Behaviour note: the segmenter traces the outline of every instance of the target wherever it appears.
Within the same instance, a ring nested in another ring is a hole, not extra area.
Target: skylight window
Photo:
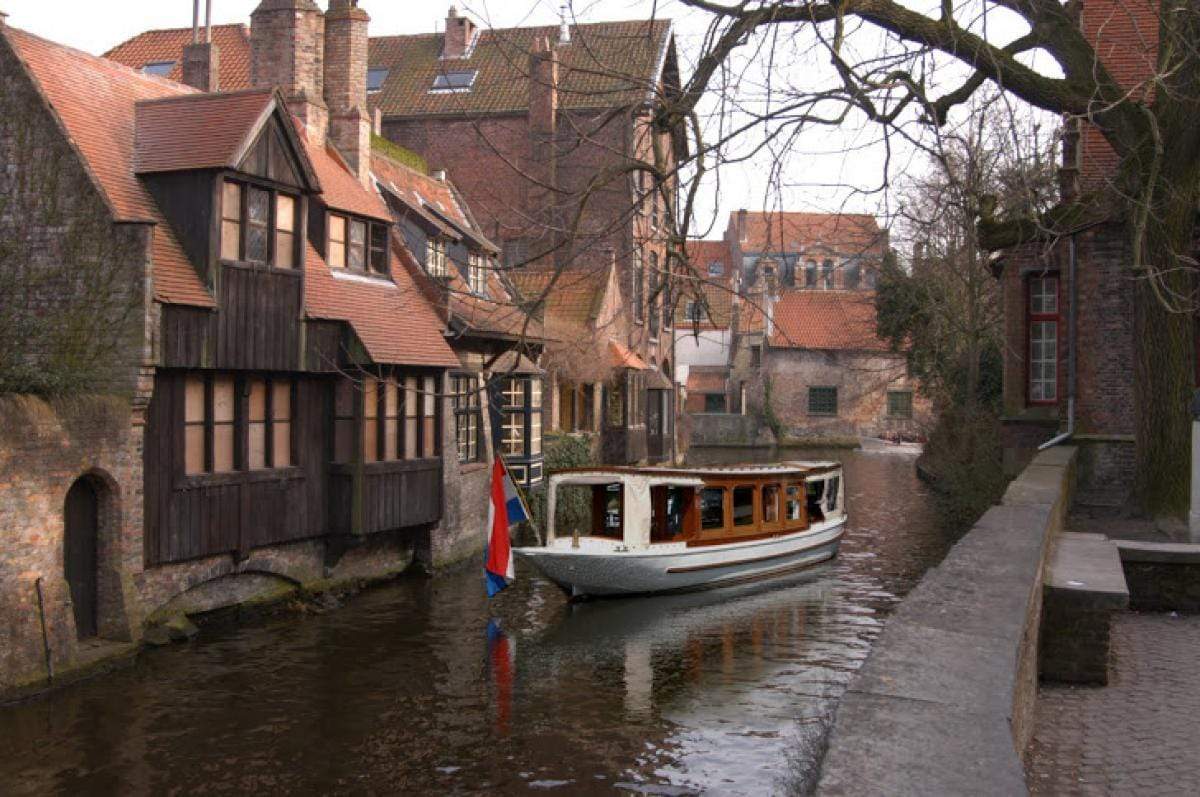
[[[176,64],[176,61],[156,61],[145,64],[142,69],[143,73],[166,77],[169,76]]]
[[[383,67],[369,68],[367,78],[367,89],[368,93],[374,93],[380,91],[389,74],[389,69]]]
[[[430,93],[458,93],[470,91],[476,78],[478,70],[459,70],[442,72],[436,75]]]

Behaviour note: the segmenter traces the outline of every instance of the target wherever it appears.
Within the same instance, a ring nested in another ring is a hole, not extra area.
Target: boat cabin
[[[587,488],[590,517],[573,528],[548,528],[548,546],[558,537],[570,537],[584,546],[610,548],[616,542],[633,549],[659,544],[682,544],[688,547],[721,544],[790,534],[840,518],[843,514],[840,493],[841,469],[838,464],[821,462],[713,467],[705,469],[625,468],[578,469],[556,473],[549,481],[548,516],[555,519],[560,487]]]

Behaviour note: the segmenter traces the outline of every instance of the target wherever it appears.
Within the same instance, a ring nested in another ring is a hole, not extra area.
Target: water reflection
[[[881,616],[947,548],[908,457],[845,455],[850,520],[841,558],[814,571],[719,591],[568,606],[555,587],[522,569],[518,584],[489,605],[475,569],[434,580],[410,579],[367,593],[332,614],[280,617],[247,627],[205,631],[200,643],[150,652],[129,669],[0,712],[0,735],[9,745],[0,763],[0,794],[294,791],[313,792],[405,792],[522,791],[764,794],[781,791],[809,764],[801,740],[814,719],[829,713],[878,631]],[[729,459],[747,459],[747,452],[722,452]]]

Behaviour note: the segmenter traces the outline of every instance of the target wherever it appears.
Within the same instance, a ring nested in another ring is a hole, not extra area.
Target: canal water
[[[364,593],[328,613],[284,613],[242,627],[208,628],[192,643],[146,652],[132,667],[0,710],[0,794],[382,793],[553,792],[568,794],[785,794],[796,791],[810,769],[824,724],[891,608],[952,543],[907,455],[834,452],[845,464],[850,522],[840,558],[807,573],[725,590],[569,606],[555,587],[523,569],[516,585],[488,604],[478,569],[435,579],[412,577]],[[754,452],[725,450],[700,454],[709,461],[751,458]]]

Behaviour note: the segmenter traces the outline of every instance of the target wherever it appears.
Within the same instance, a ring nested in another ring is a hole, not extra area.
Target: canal
[[[361,594],[332,612],[285,612],[239,627],[208,627],[193,643],[148,651],[133,666],[17,705],[0,707],[0,794],[364,793],[558,790],[562,793],[731,794],[789,793],[803,779],[818,745],[813,741],[890,610],[952,543],[925,488],[914,476],[911,456],[837,451],[845,466],[850,520],[840,559],[805,574],[705,593],[568,606],[555,587],[523,570],[517,584],[488,605],[477,569],[433,579],[411,577]],[[708,459],[748,459],[748,451],[701,454]]]

